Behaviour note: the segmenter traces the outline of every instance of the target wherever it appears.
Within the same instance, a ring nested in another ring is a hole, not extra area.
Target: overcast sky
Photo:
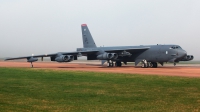
[[[200,5],[200,0],[106,0],[32,0],[0,0],[0,57],[6,57],[25,56],[33,54],[41,54],[61,52],[74,51],[79,47],[82,47],[81,24],[86,23],[88,26],[97,46],[124,46],[145,45],[168,44],[177,44],[187,51],[188,54],[193,54],[196,60],[200,60]]]

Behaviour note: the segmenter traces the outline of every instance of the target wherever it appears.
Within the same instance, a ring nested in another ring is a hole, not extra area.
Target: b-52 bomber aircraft
[[[33,62],[38,61],[39,56],[43,61],[43,57],[50,57],[51,61],[64,62],[70,62],[74,60],[77,60],[77,57],[83,56],[87,56],[87,60],[100,60],[102,61],[102,65],[107,61],[109,67],[114,67],[112,66],[120,67],[122,66],[122,62],[127,65],[127,62],[135,62],[135,66],[137,66],[141,61],[143,69],[144,68],[151,67],[156,68],[158,67],[158,63],[162,65],[162,67],[165,62],[169,62],[174,63],[174,65],[180,61],[188,61],[193,60],[194,56],[192,55],[187,55],[187,52],[184,50],[178,45],[158,45],[160,44],[154,45],[148,45],[132,46],[128,46],[108,47],[97,47],[89,30],[86,24],[82,24],[81,27],[82,30],[83,48],[77,48],[77,51],[71,52],[61,52],[50,54],[39,55],[10,58],[4,59],[7,60],[23,59],[25,58],[28,60],[26,61],[31,63],[31,67],[33,67],[32,61]]]

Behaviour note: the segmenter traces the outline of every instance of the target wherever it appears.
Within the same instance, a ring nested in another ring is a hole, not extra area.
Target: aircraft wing
[[[76,52],[78,51],[72,52],[62,52],[50,54],[36,55],[32,56],[28,56],[18,57],[10,58],[6,58],[5,61],[10,60],[20,59],[24,59],[32,57],[36,58],[39,57],[52,57],[58,55],[56,54],[69,55],[78,55],[79,53],[83,54],[87,54],[99,52],[96,50],[93,51],[86,51]]]
[[[83,55],[85,55],[99,52],[99,50],[89,50],[87,51],[79,51],[68,53],[70,52],[60,52],[61,54],[66,55],[78,55],[80,53]]]
[[[48,57],[57,55],[57,53],[53,53],[55,54],[46,54],[40,55],[28,56],[18,57],[10,58],[6,58],[5,61],[8,60],[22,59],[33,57]]]
[[[84,55],[91,54],[99,52],[98,50],[91,50],[87,51],[82,51],[68,52],[62,52],[50,54],[37,55],[31,56],[16,57],[12,58],[6,58],[5,61],[8,60],[23,59],[29,58],[32,57],[36,58],[39,57],[51,57],[55,56],[60,53],[60,54],[65,55],[80,55],[78,54]],[[112,53],[118,53],[123,51],[132,52],[130,53],[140,52],[144,51],[150,48],[151,47],[143,47],[139,48],[123,48],[119,49],[105,50],[105,52]]]
[[[119,49],[105,50],[105,51],[109,53],[116,53],[124,51],[131,52],[131,53],[140,52],[144,51],[150,48],[151,47],[143,47],[139,48],[125,48]]]

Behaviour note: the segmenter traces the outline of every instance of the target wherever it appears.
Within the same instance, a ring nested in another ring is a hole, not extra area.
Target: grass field
[[[63,71],[43,70],[19,68],[0,68],[0,110],[3,111],[79,111],[83,112],[94,111],[121,111],[125,112],[132,111],[153,111],[151,112],[160,111],[200,111],[200,78],[192,78],[174,77],[160,76],[138,75],[124,74],[104,73],[82,72]]]

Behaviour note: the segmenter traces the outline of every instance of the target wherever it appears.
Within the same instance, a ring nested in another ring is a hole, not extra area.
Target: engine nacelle
[[[27,58],[27,62],[33,62],[38,61],[38,58],[30,57],[31,58]]]
[[[112,59],[117,59],[118,58],[118,54],[114,53],[110,53],[112,54]]]
[[[56,56],[55,61],[60,62],[69,62],[74,60],[74,57],[71,55],[62,55],[57,57]]]
[[[193,60],[194,58],[193,54],[192,56],[191,54],[190,60]]]
[[[102,60],[106,60],[117,59],[118,57],[119,56],[115,53],[103,53],[105,54],[101,54],[97,56],[97,59]]]

